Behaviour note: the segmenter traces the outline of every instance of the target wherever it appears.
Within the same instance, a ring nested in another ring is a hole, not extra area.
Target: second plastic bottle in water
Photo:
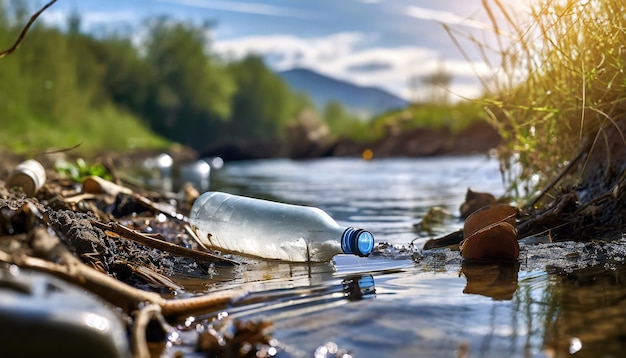
[[[374,248],[374,236],[368,231],[350,227],[342,227],[324,211],[318,208],[288,204],[217,192],[206,192],[195,201],[190,214],[190,222],[196,229],[202,241],[207,245],[234,252],[266,258],[297,262],[316,261],[329,261],[334,256],[341,253],[368,256]]]

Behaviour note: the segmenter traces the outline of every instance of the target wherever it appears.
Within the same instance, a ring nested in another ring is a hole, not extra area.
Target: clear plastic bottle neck
[[[374,245],[374,239],[372,234],[368,231],[362,229],[358,229],[353,227],[348,227],[343,233],[341,243],[342,251],[346,254],[352,254],[363,257],[368,255],[372,252]]]

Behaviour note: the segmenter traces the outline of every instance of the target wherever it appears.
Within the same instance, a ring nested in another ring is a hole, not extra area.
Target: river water
[[[622,265],[598,269],[596,265],[578,269],[566,265],[565,274],[555,274],[553,257],[580,259],[591,247],[581,244],[565,244],[555,247],[530,248],[522,245],[520,265],[465,265],[457,252],[444,249],[421,252],[424,241],[462,228],[462,221],[457,217],[467,189],[503,194],[503,187],[497,161],[482,156],[417,159],[385,159],[366,161],[358,159],[266,160],[227,163],[224,167],[211,173],[209,189],[323,208],[342,225],[367,229],[373,233],[377,244],[388,243],[389,248],[367,258],[339,255],[330,263],[308,265],[261,261],[252,261],[236,272],[218,270],[214,276],[196,287],[198,291],[241,287],[251,293],[218,316],[246,320],[265,320],[273,323],[272,336],[279,341],[283,356],[312,357],[314,352],[335,347],[356,357],[553,357],[570,355],[619,356],[626,346],[624,272]],[[453,214],[428,232],[415,227],[432,207],[443,208]]]

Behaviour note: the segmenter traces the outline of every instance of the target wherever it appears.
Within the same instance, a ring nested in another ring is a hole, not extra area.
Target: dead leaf
[[[489,225],[499,222],[505,221],[515,227],[516,223],[515,219],[518,211],[518,209],[512,206],[504,204],[497,204],[483,207],[477,210],[467,217],[465,221],[463,230],[464,234],[464,239],[470,236]]]
[[[519,255],[519,245],[517,241],[517,232],[515,218],[517,214],[517,208],[503,204],[487,206],[473,213],[466,219],[463,230],[463,240],[460,245],[461,253],[462,257],[468,260],[475,261],[509,261],[516,260]]]
[[[497,200],[493,195],[489,193],[479,192],[475,192],[468,188],[466,195],[465,201],[460,207],[460,211],[461,217],[465,219],[474,212],[486,206],[496,204]]]

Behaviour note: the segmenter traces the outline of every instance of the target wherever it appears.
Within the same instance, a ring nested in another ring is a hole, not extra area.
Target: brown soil
[[[158,193],[121,182],[113,188],[125,188],[118,192],[100,193],[96,191],[85,192],[80,184],[58,175],[52,168],[52,157],[39,158],[46,168],[47,182],[33,197],[26,197],[19,188],[7,188],[4,180],[23,158],[6,153],[0,164],[0,269],[13,265],[29,270],[42,271],[82,287],[122,310],[129,331],[134,332],[131,339],[135,356],[140,356],[148,350],[147,343],[138,332],[150,331],[164,342],[164,332],[170,329],[158,322],[176,323],[191,313],[213,312],[222,308],[245,293],[237,289],[227,291],[206,293],[193,297],[184,291],[177,282],[195,278],[209,282],[217,268],[222,272],[237,270],[238,262],[229,257],[202,249],[186,222],[186,214],[198,193],[190,188],[177,200],[169,193]],[[238,351],[238,347],[249,343],[260,350],[267,350],[269,338],[265,332],[269,323],[221,322],[223,326],[231,323],[234,336],[211,338],[211,332],[197,333],[197,350],[206,352],[221,351]],[[101,158],[106,163],[117,162],[115,157]],[[148,325],[150,318],[162,317]],[[136,153],[135,158],[141,158],[144,154]],[[256,348],[250,351],[253,356]]]
[[[626,141],[624,137],[626,130],[626,120],[605,125],[596,135],[588,137],[577,154],[573,156],[569,166],[563,169],[562,178],[545,188],[545,194],[537,199],[538,208],[529,208],[522,220],[520,234],[527,236],[534,235],[548,235],[552,241],[575,240],[573,241],[611,240],[621,238],[626,229],[625,213],[626,209]]]

